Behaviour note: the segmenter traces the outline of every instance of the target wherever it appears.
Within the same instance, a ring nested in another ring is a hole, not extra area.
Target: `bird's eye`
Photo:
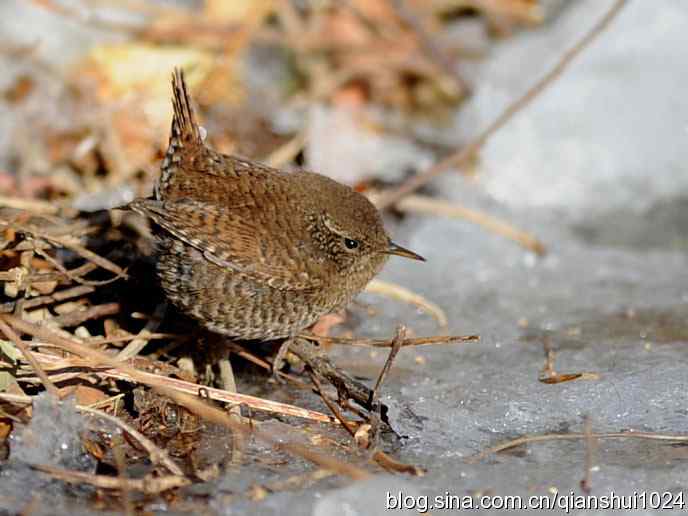
[[[347,249],[352,250],[353,250],[359,247],[359,243],[357,240],[346,238],[344,238],[344,244]]]

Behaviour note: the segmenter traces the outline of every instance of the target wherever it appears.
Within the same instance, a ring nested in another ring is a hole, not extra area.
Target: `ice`
[[[418,511],[408,507],[415,501],[412,497],[423,497],[422,492],[414,486],[414,483],[389,475],[378,475],[367,480],[355,482],[346,481],[344,487],[326,489],[317,487],[290,493],[277,493],[260,502],[230,500],[226,503],[220,503],[223,497],[216,497],[212,506],[217,513],[222,515],[249,514],[264,516],[276,516],[284,514],[291,514],[319,516],[373,516],[391,514],[418,514]],[[406,510],[399,509],[402,498],[405,504]],[[419,502],[421,509],[423,501]]]
[[[507,126],[482,150],[477,184],[447,173],[431,186],[444,197],[500,217],[539,236],[550,250],[542,259],[514,244],[465,221],[434,217],[408,216],[400,226],[389,225],[396,240],[427,257],[425,265],[392,258],[381,275],[430,299],[448,312],[451,333],[481,333],[481,342],[401,351],[382,393],[393,424],[403,439],[399,458],[428,468],[428,475],[411,483],[426,495],[487,493],[517,495],[581,492],[580,483],[585,474],[586,444],[583,440],[531,443],[473,463],[469,458],[491,446],[525,435],[582,432],[584,417],[589,415],[594,432],[641,431],[688,435],[688,371],[685,366],[688,350],[688,224],[685,217],[688,102],[675,86],[687,69],[681,63],[688,36],[681,25],[688,17],[688,6],[679,2],[631,2],[617,21],[552,88]],[[516,91],[522,91],[602,14],[611,2],[569,2],[558,19],[545,28],[503,43],[479,70],[478,89],[468,108],[457,113],[463,138],[492,119]],[[668,491],[681,494],[687,480],[684,445],[628,438],[599,440],[593,457],[592,494]],[[431,318],[395,301],[365,295],[361,300],[374,304],[380,315],[372,318],[354,307],[357,334],[391,337],[397,324],[404,323],[421,336],[440,332]],[[338,347],[332,354],[353,373],[373,381],[387,354]],[[544,343],[547,339],[555,353],[554,368],[559,373],[590,373],[589,378],[549,385],[538,380],[545,364]]]
[[[92,471],[95,466],[95,459],[85,451],[82,442],[81,436],[86,429],[84,417],[76,409],[73,401],[59,401],[46,392],[34,398],[33,407],[33,415],[29,424],[19,432],[13,432],[10,443],[11,460],[28,464],[49,465],[80,471]]]
[[[31,502],[32,514],[64,514],[73,513],[76,507],[81,507],[78,497],[86,494],[88,488],[71,486],[60,481],[52,481],[49,476],[30,469],[30,465],[44,465],[90,473],[95,472],[95,459],[85,451],[80,437],[86,429],[85,419],[77,412],[73,401],[58,401],[49,393],[42,393],[33,399],[33,415],[27,427],[15,429],[10,436],[10,457],[8,462],[0,465],[0,498],[3,508],[17,514]],[[78,514],[88,514],[82,508]]]
[[[310,110],[307,141],[307,159],[309,168],[318,171],[346,184],[352,184],[362,178],[375,177],[398,181],[404,177],[408,170],[422,169],[428,167],[432,162],[431,154],[403,138],[377,130],[365,128],[367,119],[369,125],[378,113],[361,109],[333,108],[320,105],[316,105]]]
[[[378,477],[329,492],[316,503],[312,513],[313,516],[383,516],[391,513],[398,514],[418,514],[414,508],[409,506],[414,504],[420,493],[410,482],[390,476],[378,476]],[[404,507],[404,502],[411,500]]]
[[[489,142],[480,155],[481,184],[495,198],[513,205],[604,211],[622,207],[640,209],[671,197],[679,190],[688,187],[685,165],[688,159],[688,98],[675,86],[688,80],[688,69],[685,65],[686,25],[688,21],[688,6],[684,2],[663,1],[659,2],[631,2],[605,34],[581,55],[557,81]],[[611,5],[611,1],[581,0],[567,3],[563,12],[547,27],[504,41],[483,64],[479,65],[472,79],[477,86],[469,105],[456,114],[460,133],[447,132],[457,141],[475,134],[477,128],[483,128],[512,100],[549,69],[555,62]]]

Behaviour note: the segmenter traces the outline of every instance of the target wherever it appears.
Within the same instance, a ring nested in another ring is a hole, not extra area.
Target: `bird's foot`
[[[272,375],[276,382],[281,384],[285,382],[280,376],[280,372],[284,364],[286,356],[289,350],[290,345],[292,344],[293,340],[288,338],[281,343],[279,348],[273,360],[272,369]]]

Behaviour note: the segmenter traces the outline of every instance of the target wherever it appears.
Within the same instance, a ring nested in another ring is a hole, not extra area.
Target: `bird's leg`
[[[235,379],[229,353],[227,356],[219,360],[218,364],[220,379],[220,383],[223,389],[233,393],[237,392]],[[237,432],[233,432],[232,449],[232,464],[240,464],[242,459],[243,449],[245,446],[245,439],[243,435]],[[239,405],[229,408],[229,416],[236,422],[240,424],[242,423],[241,409]]]
[[[283,365],[290,346],[293,342],[293,338],[287,338],[281,343],[279,348],[273,360],[272,369],[272,374],[274,379],[279,383],[283,383],[283,380],[279,377],[279,373]]]
[[[236,387],[236,383],[231,362],[228,355],[227,357],[220,359],[218,363],[219,373],[219,379],[221,387],[225,390],[235,393],[237,392]]]
[[[373,391],[337,367],[333,363],[316,344],[303,338],[294,338],[291,343],[291,351],[299,358],[316,374],[323,378],[333,386],[337,391],[340,403],[350,399],[368,411],[379,410],[381,414],[381,418],[384,423],[389,424],[387,414],[388,408],[382,403],[373,404]]]

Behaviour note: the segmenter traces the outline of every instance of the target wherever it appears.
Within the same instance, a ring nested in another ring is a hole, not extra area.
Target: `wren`
[[[177,69],[172,78],[174,112],[169,143],[152,198],[134,200],[129,207],[150,218],[158,226],[157,271],[165,295],[182,312],[193,317],[211,331],[243,340],[269,340],[294,336],[326,314],[346,306],[380,270],[391,254],[424,261],[420,256],[392,242],[384,228],[380,213],[365,196],[325,176],[307,171],[285,172],[252,161],[218,153],[204,143],[204,131],[198,124],[182,71]]]

